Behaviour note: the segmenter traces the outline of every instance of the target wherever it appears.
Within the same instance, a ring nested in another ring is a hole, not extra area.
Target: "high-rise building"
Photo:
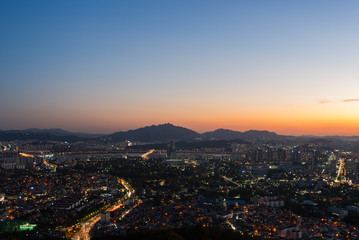
[[[174,140],[171,140],[167,147],[167,158],[173,158],[175,155],[175,150],[176,152],[175,146],[175,144]]]

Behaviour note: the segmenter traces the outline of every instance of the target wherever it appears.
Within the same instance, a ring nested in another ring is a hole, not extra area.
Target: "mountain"
[[[57,128],[51,129],[45,129],[31,128],[24,130],[0,130],[0,141],[28,140],[47,141],[65,141],[72,142],[81,141],[122,142],[127,140],[135,142],[150,143],[167,143],[171,140],[192,142],[197,141],[210,141],[217,140],[229,141],[238,140],[251,141],[258,140],[271,141],[308,142],[312,141],[319,136],[289,136],[279,135],[274,132],[265,131],[251,130],[244,132],[235,131],[227,129],[217,129],[217,130],[200,134],[192,130],[167,123],[168,124],[154,125],[133,130],[117,132],[109,135],[101,134],[92,134],[77,132],[71,132]],[[323,136],[319,138],[334,141],[342,141],[359,142],[359,136]],[[209,145],[213,143],[205,143]]]
[[[70,132],[63,130],[59,128],[49,129],[44,129],[32,128],[28,128],[30,129],[25,129],[24,132],[34,133],[39,134],[49,134],[57,136],[62,136],[71,135]]]
[[[277,133],[266,131],[251,130],[244,132],[242,132],[225,129],[217,129],[217,130],[210,132],[203,133],[202,135],[204,139],[226,140],[242,139],[246,140],[263,139],[278,139],[284,136],[279,135],[275,134]]]
[[[206,139],[226,140],[240,139],[241,138],[243,133],[242,132],[225,129],[217,129],[217,130],[209,132],[206,132],[202,134],[203,138]]]
[[[265,131],[251,130],[250,130],[243,133],[242,134],[241,138],[244,139],[248,140],[261,139],[278,139],[284,136],[278,135],[274,132]]]
[[[63,136],[59,136],[48,133],[38,133],[30,132],[22,130],[0,130],[0,141],[5,141],[24,140],[28,140],[47,141],[51,141],[49,140],[58,141],[62,141],[75,142],[81,140],[79,137],[72,135]]]
[[[67,131],[59,128],[47,129],[30,128],[25,130],[0,130],[0,141],[27,140],[32,140],[45,141],[49,140],[60,141],[68,141],[72,142],[89,140],[94,141],[99,141],[122,142],[127,140],[135,142],[154,143],[167,142],[171,140],[182,141],[188,141],[192,142],[198,140],[231,140],[240,139],[245,140],[268,139],[278,140],[284,137],[273,132],[252,130],[244,132],[235,131],[226,129],[218,129],[214,131],[200,134],[192,130],[167,123],[168,124],[154,125],[133,130],[117,132],[109,135],[93,134]]]
[[[129,141],[152,142],[167,142],[171,140],[195,140],[201,138],[200,134],[192,130],[167,123],[168,124],[154,125],[145,127],[134,130],[130,130],[125,132],[117,132],[113,134],[109,135],[104,139],[111,141],[124,141],[129,140]]]
[[[134,130],[131,130],[123,132],[118,132],[110,135],[102,139],[113,141],[123,141],[130,140],[128,141],[148,142],[146,143],[155,142],[167,142],[172,139],[177,141],[212,140],[230,140],[241,139],[245,140],[266,139],[278,139],[282,137],[273,132],[252,130],[246,132],[242,132],[225,129],[218,129],[214,131],[201,134],[189,129],[177,126],[167,123],[168,124],[154,125],[145,127]]]
[[[93,134],[78,132],[72,132],[64,130],[59,128],[47,129],[30,128],[23,131],[25,131],[25,132],[41,134],[48,134],[56,136],[75,136],[81,138],[93,138],[98,137],[105,136],[105,134]]]

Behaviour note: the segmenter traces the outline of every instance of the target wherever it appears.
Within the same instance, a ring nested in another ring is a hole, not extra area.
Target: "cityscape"
[[[76,133],[71,133],[54,129],[33,129],[1,132],[0,137],[9,139],[1,142],[1,233],[7,239],[95,239],[176,239],[173,234],[185,237],[220,239],[359,239],[359,199],[359,138],[323,137],[299,137],[279,135],[272,132],[254,130],[243,133],[223,129],[196,135],[194,131],[167,123],[109,135],[76,138]],[[126,137],[132,140],[115,140],[115,136]],[[151,139],[151,142],[139,142],[136,138]],[[173,137],[161,142],[169,133]],[[191,133],[195,138],[187,138]],[[63,140],[54,140],[57,136]]]
[[[359,240],[359,44],[359,2],[354,0],[340,1],[331,0],[301,1],[272,0],[180,1],[153,0],[113,1],[78,0],[74,1],[13,0],[0,3],[0,240],[198,240],[280,240],[291,239],[314,240]]]

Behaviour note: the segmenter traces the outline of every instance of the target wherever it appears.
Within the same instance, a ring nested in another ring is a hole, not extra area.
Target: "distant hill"
[[[242,132],[224,129],[217,129],[217,130],[210,132],[203,133],[202,135],[205,139],[226,140],[242,139],[246,140],[265,139],[278,139],[282,137],[281,135],[277,135],[276,133],[267,131],[250,130],[245,132]]]
[[[251,130],[244,132],[241,137],[243,139],[251,140],[258,139],[278,139],[282,136],[276,134],[275,132],[263,131],[254,130]]]
[[[203,133],[202,136],[206,139],[227,140],[239,139],[241,138],[243,133],[242,132],[225,129],[216,129],[218,130]]]
[[[227,129],[217,129],[217,130],[200,134],[190,129],[167,123],[168,124],[154,125],[127,131],[122,131],[107,135],[103,134],[92,134],[77,132],[72,132],[57,128],[51,129],[45,129],[31,128],[24,130],[0,130],[0,141],[28,140],[49,141],[67,141],[72,142],[81,141],[122,142],[127,140],[135,142],[150,143],[166,143],[171,140],[191,142],[198,141],[209,141],[218,140],[231,141],[235,140],[254,141],[258,140],[271,141],[281,141],[310,142],[320,138],[322,142],[327,140],[332,141],[344,141],[359,142],[359,136],[298,136],[300,137],[292,136],[279,135],[274,132],[267,131],[251,130],[244,132],[235,131]]]
[[[167,142],[172,139],[177,141],[180,140],[193,140],[202,138],[200,134],[192,130],[167,123],[168,124],[154,125],[145,127],[134,130],[130,130],[125,132],[119,132],[109,135],[105,139],[112,141],[124,141],[128,140],[130,141],[153,142]]]
[[[48,133],[38,133],[30,132],[22,130],[10,130],[6,131],[0,130],[0,141],[5,141],[26,140],[48,141],[52,140],[55,141],[62,141],[75,142],[81,140],[79,137],[73,135],[61,136],[56,135]]]
[[[182,141],[207,140],[230,140],[241,139],[245,140],[264,139],[278,139],[282,137],[273,132],[252,130],[246,132],[242,132],[225,129],[218,129],[214,131],[201,134],[189,129],[177,126],[167,123],[168,124],[154,125],[134,130],[130,130],[125,132],[118,132],[110,135],[104,138],[110,141],[124,141],[129,140],[129,141],[152,142],[167,142],[172,139],[177,141],[182,140]]]
[[[105,134],[93,134],[78,132],[72,132],[64,130],[59,128],[47,129],[30,128],[23,131],[25,132],[41,134],[48,134],[56,136],[76,136],[82,138],[93,138],[98,137],[105,136]]]

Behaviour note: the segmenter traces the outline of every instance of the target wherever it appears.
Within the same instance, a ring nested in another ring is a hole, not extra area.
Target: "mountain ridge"
[[[67,131],[60,128],[43,129],[33,128],[22,130],[0,130],[0,141],[27,140],[35,140],[44,141],[48,140],[67,141],[73,142],[80,141],[122,142],[127,140],[137,142],[151,143],[152,142],[167,142],[171,140],[182,141],[196,141],[219,140],[234,140],[238,139],[254,141],[255,140],[282,140],[295,139],[316,138],[320,136],[298,136],[280,135],[276,133],[265,130],[250,130],[242,132],[233,130],[220,128],[213,131],[206,132],[201,134],[193,130],[168,123],[164,124],[152,125],[126,131],[120,131],[109,134],[93,134]],[[348,140],[359,141],[359,136],[325,136],[326,139],[344,139]]]
[[[61,129],[62,128],[51,128],[47,129],[33,128],[30,128],[23,130],[24,132],[39,133],[44,133],[51,134],[57,136],[69,136],[73,135],[81,138],[82,137],[86,138],[88,137],[90,138],[95,137],[99,137],[107,135],[105,134],[95,134],[80,132],[73,132]]]
[[[166,123],[167,124],[153,125],[144,127],[133,130],[129,130],[125,132],[121,131],[122,132],[116,132],[107,136],[108,140],[113,141],[123,141],[127,140],[131,141],[152,142],[160,141],[179,140],[193,140],[202,136],[200,134],[190,129],[173,125],[174,124]]]

